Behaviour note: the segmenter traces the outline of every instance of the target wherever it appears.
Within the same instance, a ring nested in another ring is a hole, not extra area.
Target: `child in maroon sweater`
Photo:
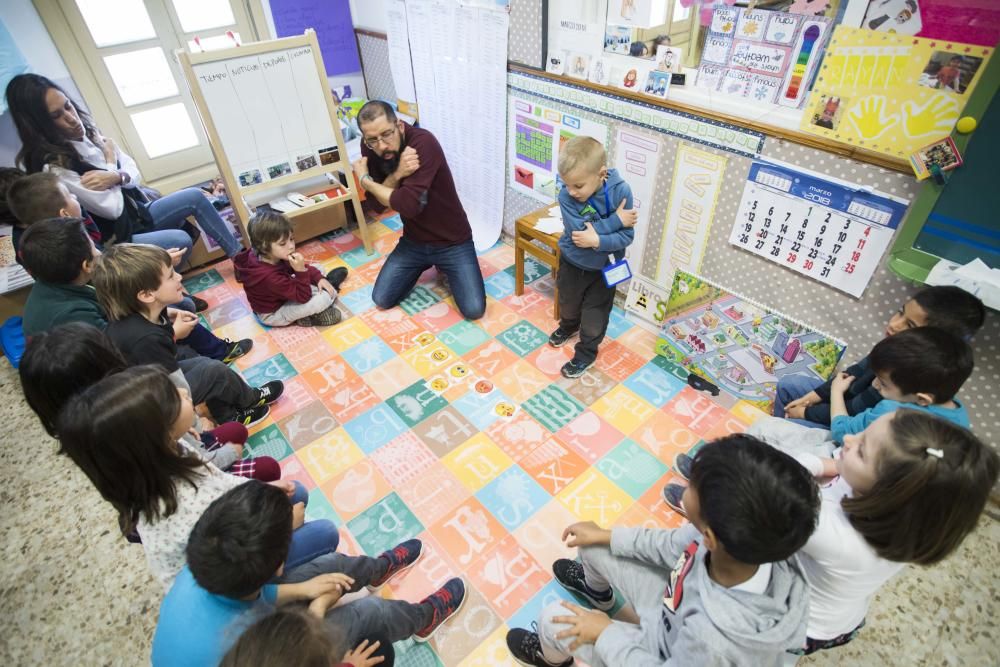
[[[339,267],[324,275],[315,267],[306,265],[302,255],[296,252],[292,224],[283,214],[269,211],[260,211],[250,220],[248,230],[252,248],[238,253],[233,259],[237,280],[243,283],[251,307],[263,323],[269,326],[329,326],[341,321],[341,314],[334,305],[339,287],[347,277],[347,268]]]

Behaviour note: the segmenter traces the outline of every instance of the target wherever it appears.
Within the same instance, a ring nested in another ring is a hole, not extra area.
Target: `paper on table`
[[[535,224],[535,229],[544,233],[551,234],[557,234],[562,233],[564,229],[562,221],[556,218],[546,217],[538,220]]]
[[[930,285],[953,285],[959,287],[981,299],[986,306],[996,310],[1000,310],[1000,269],[992,269],[979,259],[977,259],[964,266],[941,260],[931,270],[925,282]]]
[[[559,205],[554,206],[550,207],[549,212],[551,216],[561,220],[562,216],[561,209]]]

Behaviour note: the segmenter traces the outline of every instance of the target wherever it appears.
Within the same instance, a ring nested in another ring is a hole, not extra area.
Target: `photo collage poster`
[[[776,104],[796,108],[802,104],[830,31],[831,21],[824,17],[755,9],[720,7],[714,10],[702,53],[696,83],[698,87],[763,104]]]

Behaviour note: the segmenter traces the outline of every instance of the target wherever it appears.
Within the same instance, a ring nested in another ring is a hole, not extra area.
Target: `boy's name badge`
[[[623,258],[621,261],[610,264],[606,266],[602,269],[604,279],[608,287],[613,287],[621,283],[630,279],[632,275],[627,259]]]

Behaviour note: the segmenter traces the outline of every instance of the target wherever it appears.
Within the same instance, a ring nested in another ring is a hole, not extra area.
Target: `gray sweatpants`
[[[258,314],[259,319],[266,325],[276,327],[288,326],[294,324],[297,320],[320,313],[332,306],[336,298],[331,296],[327,292],[312,285],[312,297],[306,303],[287,302],[276,311],[272,313]]]
[[[624,596],[626,602],[630,603],[639,616],[651,609],[659,609],[663,601],[663,595],[671,574],[669,570],[655,567],[634,559],[614,556],[608,546],[590,546],[579,549],[587,585],[598,591],[613,587]],[[542,610],[538,630],[545,659],[556,664],[565,660],[572,654],[593,667],[606,667],[605,663],[596,653],[592,644],[583,645],[572,652],[569,648],[575,638],[556,639],[556,634],[568,628],[565,624],[555,623],[554,617],[572,615],[561,603],[554,603]],[[616,621],[612,621],[634,636],[635,644],[646,645],[655,655],[658,651],[654,633],[644,633],[638,625]]]
[[[794,423],[786,419],[774,417],[766,417],[760,419],[747,429],[746,434],[754,436],[791,455],[806,453],[821,457],[830,458],[838,444],[833,441],[830,430],[823,428],[811,428]]]
[[[364,639],[384,638],[390,642],[406,639],[429,624],[433,615],[430,605],[418,604],[397,600],[388,600],[373,594],[368,597],[342,604],[328,611],[324,620],[329,633],[346,651],[356,646]],[[292,569],[280,579],[278,583],[300,583],[321,574],[339,572],[351,577],[356,581],[350,592],[358,591],[369,583],[377,574],[384,571],[384,561],[364,556],[355,557],[335,552],[320,556],[305,564]]]
[[[178,360],[178,364],[191,390],[192,399],[195,404],[206,403],[213,419],[220,424],[232,420],[235,410],[248,407],[258,400],[258,393],[245,382],[241,376],[228,366],[217,360],[198,356],[191,358]]]

